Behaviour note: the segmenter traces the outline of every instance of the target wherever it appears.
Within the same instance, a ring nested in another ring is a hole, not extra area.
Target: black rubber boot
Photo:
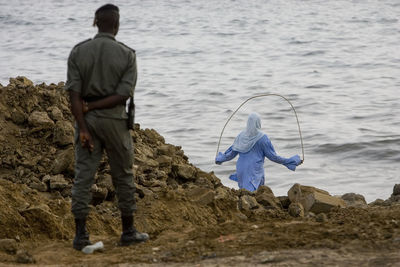
[[[73,241],[73,248],[80,251],[81,250],[86,246],[89,245],[91,245],[91,242],[89,240],[89,234],[86,229],[86,218],[82,218],[84,219],[75,219],[76,232],[75,237]]]
[[[149,239],[149,235],[146,233],[141,233],[136,230],[133,225],[133,216],[122,216],[122,222],[123,232],[121,236],[120,243],[121,246],[128,246],[133,244],[147,241]]]

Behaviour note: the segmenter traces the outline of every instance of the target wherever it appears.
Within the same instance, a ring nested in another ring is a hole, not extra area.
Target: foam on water
[[[277,195],[284,194],[294,182],[316,186],[335,194],[354,191],[365,195],[368,201],[389,197],[394,184],[399,183],[400,127],[399,117],[400,107],[400,51],[398,47],[400,6],[397,0],[379,1],[372,0],[306,1],[270,1],[220,0],[134,1],[112,1],[121,8],[121,29],[117,38],[137,50],[139,77],[136,93],[137,120],[144,127],[156,128],[171,143],[181,145],[193,163],[208,171],[214,170],[227,186],[236,186],[227,177],[235,169],[234,161],[217,167],[213,162],[220,131],[231,112],[248,97],[263,93],[277,93],[287,96],[296,107],[302,127],[305,147],[305,163],[295,173],[270,162],[266,162],[266,182]],[[66,78],[66,61],[71,48],[77,43],[95,35],[95,29],[91,27],[94,11],[100,4],[96,1],[40,0],[34,2],[25,0],[13,1],[0,0],[0,25],[2,41],[0,45],[0,82],[6,86],[9,77],[24,75],[37,82],[59,82]],[[278,98],[270,97],[251,101],[236,115],[225,131],[220,149],[227,148],[246,123],[247,113],[255,111],[261,114],[263,129],[270,137],[277,151],[284,157],[301,153],[296,121],[289,106]]]

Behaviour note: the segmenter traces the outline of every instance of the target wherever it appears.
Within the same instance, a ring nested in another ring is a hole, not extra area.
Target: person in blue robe
[[[301,158],[297,155],[288,158],[280,157],[276,152],[268,136],[261,131],[261,123],[260,116],[256,113],[251,113],[248,118],[246,129],[241,132],[235,139],[233,145],[227,149],[224,153],[219,152],[214,162],[219,165],[226,161],[229,161],[233,159],[239,154],[239,158],[236,164],[236,173],[232,174],[229,178],[234,181],[237,181],[240,189],[244,188],[249,191],[253,191],[257,190],[259,186],[264,185],[265,179],[263,166],[265,157],[274,162],[284,165],[290,170],[295,171],[296,167],[302,163]]]

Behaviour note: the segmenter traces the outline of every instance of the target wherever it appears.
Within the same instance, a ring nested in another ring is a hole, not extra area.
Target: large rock
[[[186,193],[188,197],[189,198],[193,201],[201,205],[207,205],[213,202],[216,194],[214,190],[211,190],[207,188],[195,186],[189,189],[188,189]]]
[[[48,112],[35,111],[31,113],[28,118],[29,125],[34,126],[32,127],[37,127],[45,129],[49,129],[53,127],[54,125],[54,124],[53,120],[51,120],[47,113]]]
[[[33,82],[25,77],[23,76],[19,76],[15,78],[10,78],[9,80],[9,84],[14,86],[18,88],[24,88],[28,87],[33,86]]]
[[[280,202],[278,198],[275,197],[271,189],[268,187],[264,185],[262,186],[260,186],[255,193],[255,197],[258,203],[262,205],[264,208],[269,209],[281,209],[282,207]]]
[[[248,195],[244,195],[240,197],[239,204],[239,208],[240,210],[249,211],[255,209],[256,209],[260,206],[259,205],[257,201],[253,196]]]
[[[64,120],[63,114],[61,110],[56,106],[53,106],[49,108],[48,107],[47,111],[50,117],[53,121],[60,121]]]
[[[55,158],[52,164],[51,170],[52,174],[58,174],[62,173],[67,170],[73,171],[74,155],[74,151],[72,146],[68,148],[68,149],[60,151],[57,153]]]
[[[304,217],[304,207],[299,203],[291,203],[288,208],[288,212],[291,216],[296,217]]]
[[[66,180],[65,179],[63,175],[59,174],[60,175],[49,176],[51,175],[45,175],[42,180],[43,182],[48,184],[51,191],[52,190],[58,190],[60,191],[68,187],[69,185],[68,181]]]
[[[157,152],[160,156],[161,155],[171,156],[175,154],[175,150],[176,150],[175,146],[168,144],[164,144],[160,146],[159,145]]]
[[[74,138],[74,129],[70,122],[66,121],[57,121],[54,128],[53,137],[53,142],[61,146],[65,146],[68,145],[73,144]]]
[[[400,195],[400,184],[395,184],[393,190],[393,195]]]
[[[308,186],[303,186],[299,184],[295,184],[288,192],[288,197],[292,203],[300,203],[304,208],[305,213],[310,211],[317,214],[322,212],[326,213],[329,212],[331,208],[336,207],[346,207],[346,204],[344,200],[336,197],[331,196],[328,192],[314,187]]]
[[[362,195],[354,193],[347,193],[341,196],[341,198],[345,201],[347,206],[351,206],[358,207],[366,206],[367,204],[365,199]]]
[[[174,164],[172,167],[173,170],[176,175],[177,176],[182,179],[187,180],[195,180],[196,178],[196,168],[190,165],[182,164]]]

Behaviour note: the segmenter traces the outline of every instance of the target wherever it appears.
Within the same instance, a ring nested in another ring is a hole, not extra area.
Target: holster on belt
[[[135,116],[135,106],[133,97],[130,97],[129,99],[128,114],[127,112],[128,118],[127,123],[128,129],[133,130],[134,130]]]

